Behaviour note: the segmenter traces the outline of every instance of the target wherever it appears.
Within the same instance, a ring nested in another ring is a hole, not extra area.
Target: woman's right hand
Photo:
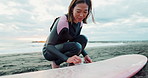
[[[68,63],[72,63],[77,64],[81,63],[82,61],[80,57],[76,55],[73,56],[67,59],[69,60],[65,61]]]

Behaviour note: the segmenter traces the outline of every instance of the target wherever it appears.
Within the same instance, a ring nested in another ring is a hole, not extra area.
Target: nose
[[[83,13],[80,13],[80,16],[83,17]]]

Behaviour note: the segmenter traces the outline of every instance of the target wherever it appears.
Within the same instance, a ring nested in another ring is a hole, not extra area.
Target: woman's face
[[[74,7],[73,12],[74,22],[76,23],[80,22],[87,16],[88,12],[88,5],[85,3],[80,3],[78,4]]]

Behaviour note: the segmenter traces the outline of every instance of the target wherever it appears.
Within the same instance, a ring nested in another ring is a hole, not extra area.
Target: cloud
[[[12,32],[12,30],[15,30],[19,29],[16,25],[12,25],[6,26],[8,25],[2,24],[0,22],[0,32]]]
[[[139,36],[142,39],[148,39],[146,36],[148,33],[148,9],[147,11],[148,5],[147,7],[148,1],[146,0],[92,0],[93,4],[93,7],[96,24],[91,23],[89,18],[89,21],[88,19],[89,24],[85,25],[82,30],[82,34],[84,34],[88,36],[90,41],[91,40],[117,40],[140,39]],[[70,3],[71,0],[67,0],[63,2],[62,0],[18,0],[1,0],[0,5],[0,35],[4,37],[11,37],[9,36],[22,38],[29,37],[36,37],[41,38],[39,37],[44,37],[46,38],[50,32],[49,33],[49,28],[55,18],[64,14],[67,13],[68,7]]]
[[[130,39],[128,40],[144,39],[148,39],[148,37],[145,37],[148,32],[147,33],[148,27],[148,17],[146,17],[140,14],[136,14],[136,13],[132,15],[131,15],[127,18],[123,18],[112,20],[113,21],[100,22],[96,21],[98,22],[96,24],[92,24],[92,23],[85,26],[84,27],[83,31],[82,32],[82,33],[87,35],[90,40],[112,40],[110,39],[115,40],[126,40]],[[88,32],[90,33],[87,33]]]
[[[92,0],[93,7],[95,8],[107,6],[116,4],[117,3],[122,1],[123,0],[118,1],[120,0]]]
[[[103,6],[99,5],[96,7],[94,12],[96,12],[94,13],[98,15],[96,16],[95,16],[97,20],[97,21],[104,22],[109,21],[113,21],[117,19],[126,18],[127,18],[131,15],[139,13],[140,14],[144,16],[148,16],[148,14],[145,12],[148,12],[148,10],[147,10],[143,8],[148,8],[147,4],[148,2],[148,1],[144,0],[141,1],[137,0],[133,0],[135,1],[131,0],[127,1],[129,0],[113,0],[115,1],[103,0],[106,2],[103,2],[107,4]],[[101,0],[97,0],[99,1]],[[97,6],[97,3],[96,4]]]
[[[37,0],[39,1],[33,0],[29,0],[29,4],[35,9],[32,9],[32,16],[33,14],[32,19],[37,21],[39,22],[43,22],[47,21],[45,22],[53,20],[55,17],[63,15],[63,14],[67,12],[66,11],[67,7],[62,4],[63,2],[60,0],[53,0],[55,1],[49,0]]]
[[[17,9],[16,8],[12,8],[10,5],[10,3],[7,4],[9,5],[6,5],[2,3],[0,3],[0,12],[1,10],[0,14],[3,15],[9,15],[18,14],[19,13]]]

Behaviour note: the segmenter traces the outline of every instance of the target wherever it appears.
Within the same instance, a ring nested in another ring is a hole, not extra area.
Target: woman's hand
[[[92,63],[92,60],[91,59],[87,54],[84,58],[84,62],[87,63]]]
[[[80,57],[76,55],[73,56],[67,59],[69,60],[65,61],[68,63],[72,63],[77,64],[81,63],[82,61]]]

